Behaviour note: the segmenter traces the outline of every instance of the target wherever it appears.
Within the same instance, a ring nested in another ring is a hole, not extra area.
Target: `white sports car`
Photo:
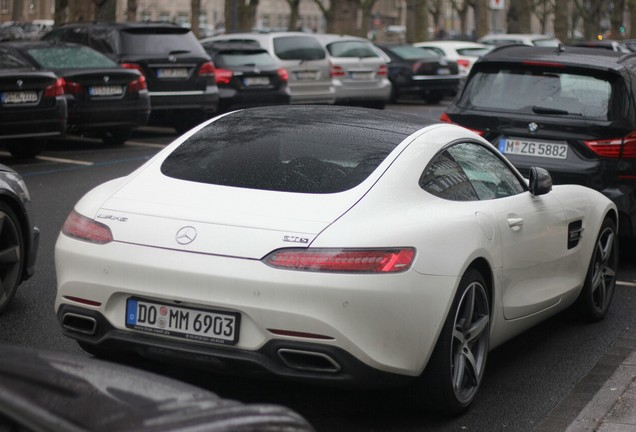
[[[290,106],[241,110],[212,119],[176,140],[135,172],[97,187],[78,202],[63,226],[55,251],[58,290],[55,306],[64,334],[77,340],[87,352],[104,356],[127,350],[155,358],[203,362],[211,369],[246,374],[266,371],[282,377],[341,384],[348,382],[369,386],[411,381],[414,393],[429,405],[454,415],[466,409],[474,399],[483,378],[488,350],[572,304],[589,320],[600,320],[607,313],[614,291],[617,262],[617,210],[611,201],[592,189],[573,185],[553,186],[548,171],[533,167],[527,180],[488,142],[466,129],[389,112],[328,106]]]

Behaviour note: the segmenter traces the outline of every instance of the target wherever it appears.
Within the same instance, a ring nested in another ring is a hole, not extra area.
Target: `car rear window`
[[[457,49],[457,53],[464,56],[473,57],[479,57],[485,55],[493,48],[489,47],[487,48],[459,48]]]
[[[345,191],[359,184],[370,175],[395,147],[409,135],[424,125],[418,122],[408,123],[396,114],[389,124],[384,119],[383,126],[378,126],[379,119],[367,111],[353,110],[328,110],[318,107],[299,107],[277,110],[276,114],[267,113],[268,109],[244,110],[218,119],[197,132],[165,159],[160,170],[164,175],[178,179],[209,184],[254,189],[289,192],[325,194]],[[298,110],[309,110],[306,117],[300,117],[294,114]],[[312,118],[308,123],[299,119]],[[344,123],[348,126],[333,127]]]
[[[340,41],[338,42],[333,42],[327,45],[327,49],[332,57],[355,57],[359,58],[380,57],[370,44],[362,41]]]
[[[439,57],[435,52],[426,48],[415,47],[413,46],[402,45],[400,46],[392,47],[388,48],[391,52],[395,54],[404,59],[411,60],[415,59],[428,58],[434,58]]]
[[[239,50],[235,51],[227,51],[218,53],[214,59],[216,66],[270,66],[275,65],[275,62],[271,56],[265,51],[242,51]]]
[[[110,67],[117,67],[117,63],[104,55],[90,48],[81,46],[70,46],[66,47],[58,46],[51,46],[49,47],[28,49],[28,54],[42,67],[48,69],[80,69]]]
[[[315,60],[324,59],[326,56],[325,52],[318,40],[310,36],[285,36],[274,38],[273,44],[275,53],[281,60]]]
[[[28,64],[28,63],[8,52],[0,49],[0,69],[6,69],[27,68],[31,68],[32,66]]]
[[[128,55],[140,55],[144,56],[153,55],[185,54],[207,56],[203,48],[191,32],[184,32],[178,29],[150,29],[129,29],[121,32],[121,40],[122,52]]]
[[[609,120],[613,92],[612,77],[606,74],[593,75],[575,71],[568,71],[561,69],[548,69],[509,67],[486,67],[479,70],[469,81],[458,103],[459,106],[500,111],[553,115],[565,115],[597,120]]]

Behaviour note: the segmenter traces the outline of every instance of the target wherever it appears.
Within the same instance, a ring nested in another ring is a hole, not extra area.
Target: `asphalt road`
[[[199,385],[226,397],[248,402],[268,402],[289,406],[302,414],[320,431],[532,431],[587,373],[636,319],[636,260],[623,259],[619,275],[620,282],[609,316],[601,323],[590,325],[580,323],[568,312],[560,314],[491,352],[484,385],[475,404],[467,414],[457,419],[442,419],[431,416],[409,398],[408,393],[399,389],[376,391],[359,391],[317,387],[294,383],[216,376],[202,371],[148,362],[134,362],[136,366],[149,369]],[[42,233],[38,263],[35,276],[21,287],[12,305],[0,318],[0,342],[85,355],[74,342],[62,336],[54,314],[55,278],[53,248],[61,225],[77,200],[91,188],[107,180],[127,174],[147,160],[175,137],[171,129],[144,128],[122,147],[105,147],[98,140],[68,139],[56,141],[35,161],[21,162],[0,151],[0,162],[13,167],[24,176],[33,198],[32,214]],[[387,108],[412,113],[434,121],[439,117],[442,107],[410,103]],[[590,400],[597,389],[589,388]]]

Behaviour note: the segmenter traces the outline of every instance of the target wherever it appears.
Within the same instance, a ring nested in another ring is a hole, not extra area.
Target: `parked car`
[[[137,71],[123,68],[107,57],[88,47],[79,44],[45,41],[18,41],[2,43],[2,47],[14,55],[23,59],[39,70],[52,71],[62,79],[68,107],[68,131],[97,136],[110,145],[122,145],[133,130],[147,123],[150,110],[150,104],[144,76]]]
[[[82,348],[99,356],[127,350],[172,361],[201,361],[207,357],[210,370],[263,376],[265,371],[284,378],[329,384],[372,386],[412,383],[412,400],[450,414],[459,414],[472,403],[483,380],[488,350],[574,303],[582,317],[595,322],[606,315],[614,292],[617,258],[615,237],[618,217],[615,205],[599,192],[577,185],[552,186],[548,172],[534,167],[527,181],[489,142],[464,128],[394,112],[337,106],[288,106],[243,109],[215,118],[177,140],[129,176],[109,181],[86,194],[70,212],[55,246],[57,285],[55,309],[64,334],[78,341]]]
[[[431,103],[437,103],[446,96],[455,94],[460,84],[460,77],[457,62],[447,60],[430,50],[405,44],[375,44],[387,62],[389,71],[389,79],[392,85],[391,100],[395,102],[401,97],[411,97],[422,98]]]
[[[115,431],[164,432],[196,431],[235,432],[261,431],[268,432],[310,432],[314,429],[305,419],[290,409],[273,404],[246,404],[222,398],[211,392],[166,377],[117,364],[70,354],[18,347],[2,344],[0,351],[0,430],[6,431],[107,432]]]
[[[482,44],[498,46],[499,45],[515,44],[535,46],[546,47],[556,47],[562,43],[559,39],[548,35],[538,34],[529,34],[498,33],[494,34],[488,34],[478,39],[477,42]]]
[[[634,86],[636,82],[636,56],[600,49],[567,47],[561,49],[520,46],[496,48],[476,63],[463,91],[443,115],[443,119],[477,131],[485,138],[499,148],[525,176],[530,168],[538,164],[548,168],[557,184],[581,184],[600,191],[617,203],[620,219],[620,235],[633,239],[636,234],[636,123]]]
[[[0,45],[0,146],[7,148],[14,157],[23,158],[33,157],[41,152],[46,146],[46,140],[51,137],[59,136],[66,130],[67,114],[67,103],[64,94],[64,82],[51,72],[35,70],[33,66]]]
[[[39,230],[33,223],[31,218],[30,203],[31,199],[28,189],[21,176],[14,170],[0,163],[0,223],[0,249],[2,253],[2,264],[0,268],[0,312],[5,310],[15,295],[18,287],[22,282],[28,279],[34,274],[39,242]]]
[[[579,41],[571,43],[571,46],[581,47],[598,48],[625,53],[629,53],[632,52],[625,43],[620,41],[610,40],[605,39],[603,40]]]
[[[374,108],[383,109],[391,96],[391,83],[388,78],[388,69],[387,64],[369,40],[357,37],[328,34],[320,34],[316,36],[326,49],[328,53],[331,74],[336,96],[336,103],[347,105],[360,105]]]
[[[268,105],[285,105],[290,103],[290,92],[288,84],[288,71],[275,61],[269,53],[257,43],[218,41],[214,42],[204,42],[203,47],[210,56],[216,67],[216,82],[219,89],[219,113],[234,109]]]
[[[477,59],[491,50],[492,46],[468,41],[450,40],[436,40],[414,43],[414,46],[431,50],[444,57],[448,60],[457,62],[459,74],[463,77],[467,76],[472,66]]]
[[[166,125],[171,125],[179,132],[183,132],[212,116],[217,111],[218,101],[218,89],[215,82],[215,68],[209,57],[190,30],[171,23],[110,23],[99,22],[63,24],[44,36],[44,40],[73,42],[86,45],[101,52],[126,68],[140,71],[145,77],[150,96],[152,111],[151,122]]]
[[[289,73],[289,86],[292,104],[333,104],[335,100],[335,91],[331,80],[329,63],[326,51],[313,34],[298,32],[284,32],[254,33],[234,33],[219,35],[201,40],[202,44],[218,41],[231,41],[249,43],[257,42],[270,53],[274,59],[280,63]]]

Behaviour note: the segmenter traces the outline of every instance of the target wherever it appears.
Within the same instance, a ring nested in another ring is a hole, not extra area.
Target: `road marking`
[[[63,163],[80,165],[85,166],[90,166],[94,165],[94,162],[84,161],[69,159],[61,158],[57,158],[45,156],[36,156],[37,159],[42,160]]]
[[[616,284],[622,286],[632,287],[636,287],[636,282],[635,282],[617,281]]]
[[[125,143],[126,145],[144,147],[153,148],[157,148],[161,149],[166,147],[167,144],[155,144],[129,140]]]

